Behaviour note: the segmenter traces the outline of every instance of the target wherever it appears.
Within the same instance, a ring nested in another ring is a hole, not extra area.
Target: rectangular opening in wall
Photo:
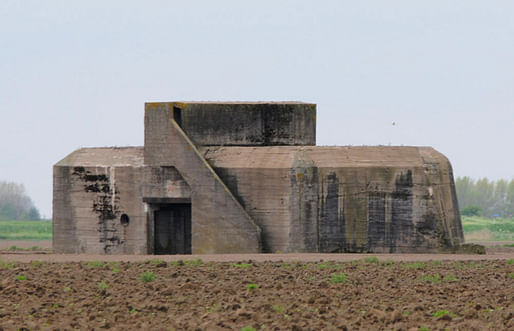
[[[173,115],[174,119],[179,126],[182,127],[182,109],[177,107],[173,107]]]
[[[154,254],[191,254],[191,203],[175,203],[173,204],[161,204],[154,212]]]

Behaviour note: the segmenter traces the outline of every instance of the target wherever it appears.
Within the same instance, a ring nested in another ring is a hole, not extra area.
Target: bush
[[[471,205],[469,206],[467,206],[461,210],[461,215],[468,216],[480,216],[482,212],[481,208],[479,206]]]

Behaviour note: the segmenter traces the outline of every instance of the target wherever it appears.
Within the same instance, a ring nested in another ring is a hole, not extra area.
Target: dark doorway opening
[[[179,204],[172,204],[160,205],[158,210],[154,210],[154,254],[191,254],[191,203],[181,203]]]

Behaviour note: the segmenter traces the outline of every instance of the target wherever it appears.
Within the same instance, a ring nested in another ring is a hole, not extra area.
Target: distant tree
[[[467,207],[479,207],[482,216],[490,217],[497,214],[503,217],[511,217],[514,213],[514,179],[510,180],[501,179],[497,181],[489,181],[486,177],[475,181],[468,177],[458,177],[455,182],[459,205],[465,207],[460,212],[469,212],[473,209],[466,210]]]
[[[40,220],[41,218],[39,210],[34,206],[32,206],[29,211],[27,217],[28,220]]]
[[[467,206],[461,210],[461,214],[465,216],[480,216],[481,214],[481,208],[478,206]]]
[[[40,216],[39,212],[28,195],[26,193],[23,184],[0,181],[0,219],[17,220],[26,219],[35,220],[39,220]]]
[[[508,186],[506,196],[506,215],[514,215],[514,179],[512,180],[511,180]]]

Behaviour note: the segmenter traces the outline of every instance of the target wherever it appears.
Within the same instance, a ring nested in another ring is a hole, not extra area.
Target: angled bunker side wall
[[[263,230],[263,247],[269,252],[426,252],[443,250],[457,246],[464,241],[456,202],[450,163],[445,157],[431,148],[401,147],[231,147],[218,148],[206,148],[205,156]]]

